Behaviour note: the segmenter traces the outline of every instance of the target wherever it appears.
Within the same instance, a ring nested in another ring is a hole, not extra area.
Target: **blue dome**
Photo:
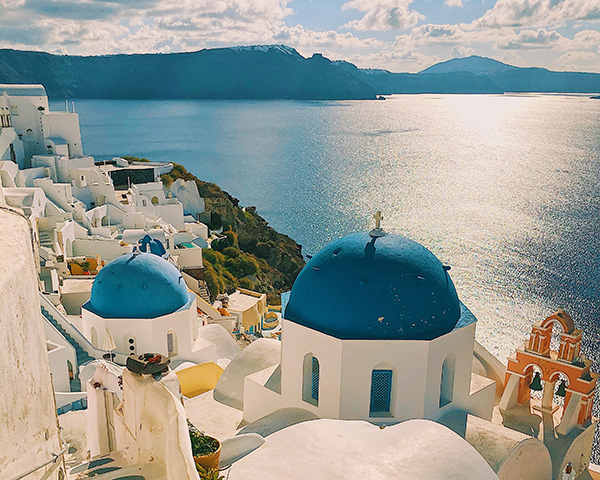
[[[152,253],[124,254],[112,261],[98,273],[92,287],[90,300],[87,305],[89,310],[104,318],[153,318],[169,314],[174,312],[187,304],[189,300],[189,296],[186,284],[178,269],[166,260]]]
[[[374,239],[366,233],[357,233],[342,238],[327,246],[311,259],[299,274],[293,286],[284,314],[285,318],[312,329],[343,339],[430,340],[450,332],[458,323],[460,316],[460,303],[453,283],[445,268],[431,252],[421,245],[402,236],[390,234]]]

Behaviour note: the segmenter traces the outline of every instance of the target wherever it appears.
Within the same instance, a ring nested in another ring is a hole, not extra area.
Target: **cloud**
[[[454,58],[461,58],[470,56],[474,54],[475,53],[475,49],[473,48],[461,45],[456,45],[458,46],[454,46],[451,52],[451,57]]]
[[[439,61],[439,57],[435,55],[429,55],[413,50],[399,50],[387,49],[381,51],[365,54],[352,54],[345,57],[346,60],[352,62],[360,68],[366,68],[383,69],[395,72],[417,72]]]
[[[329,55],[329,52],[348,50],[358,51],[368,49],[380,49],[387,45],[383,41],[373,38],[361,39],[348,32],[344,33],[339,33],[332,30],[319,32],[305,29],[301,24],[294,27],[290,27],[284,26],[273,36],[273,40],[278,43],[284,43],[297,49],[302,53],[309,55],[316,51]]]
[[[600,72],[600,51],[596,52],[584,51],[569,51],[558,58],[557,63],[561,70],[579,71],[583,70],[591,72]]]
[[[294,12],[287,6],[288,0],[52,0],[0,0],[6,7],[0,10],[0,45],[10,45],[16,48],[23,48],[29,42],[44,50],[58,53],[91,54],[179,51],[244,43],[271,43],[273,35],[285,25],[284,19]]]
[[[551,48],[559,44],[565,38],[556,31],[548,31],[543,28],[536,30],[522,30],[512,38],[498,41],[495,45],[496,48],[508,50],[537,49],[546,49]]]
[[[0,6],[4,9],[13,9],[21,7],[25,4],[27,0],[0,0]]]
[[[407,34],[399,35],[395,37],[394,44],[396,48],[422,47],[439,45],[452,46],[477,42],[484,33],[471,30],[465,30],[462,25],[452,24],[425,24],[414,28]]]
[[[582,30],[574,35],[573,39],[570,42],[569,48],[576,49],[594,49],[598,47],[600,48],[600,32],[595,30]]]
[[[463,7],[464,5],[464,0],[445,0],[444,5],[452,7]]]
[[[568,22],[587,22],[600,21],[600,0],[498,0],[494,6],[481,17],[473,22],[473,26],[494,28],[501,27],[524,27],[528,28],[537,27],[548,27],[562,25]]]
[[[353,9],[364,13],[363,17],[358,20],[353,20],[345,24],[342,28],[363,31],[373,31],[404,30],[414,26],[421,20],[425,18],[422,14],[415,10],[411,10],[410,6],[413,0],[352,0],[342,5],[343,10]]]

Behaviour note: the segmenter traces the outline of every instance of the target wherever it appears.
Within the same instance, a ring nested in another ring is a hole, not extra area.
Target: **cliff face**
[[[207,219],[210,228],[216,230],[222,228],[227,238],[212,244],[214,250],[205,251],[204,256],[207,283],[212,294],[230,292],[237,287],[250,288],[263,293],[276,294],[289,290],[305,262],[301,252],[301,246],[289,237],[276,231],[257,213],[255,207],[240,208],[238,200],[219,188],[216,184],[202,181],[185,169],[182,165],[174,164],[173,170],[168,174],[162,176],[162,181],[167,188],[179,179],[196,182],[200,196],[204,199]],[[124,157],[129,160],[140,160],[133,157]],[[275,298],[271,295],[270,301],[275,303]]]
[[[47,53],[10,50],[0,50],[0,83],[39,83],[44,85],[50,98],[157,99],[372,99],[376,96],[373,88],[320,55],[305,58],[292,48],[279,45],[207,49],[195,52],[167,54],[123,55],[93,56],[89,57],[52,55]]]

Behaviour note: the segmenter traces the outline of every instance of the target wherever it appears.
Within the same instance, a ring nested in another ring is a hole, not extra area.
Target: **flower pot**
[[[150,354],[145,354],[138,357],[131,356],[127,358],[126,365],[127,368],[134,373],[154,375],[163,373],[167,371],[170,361],[167,357]]]
[[[218,442],[218,448],[215,452],[205,455],[195,456],[193,457],[196,464],[202,467],[206,470],[218,470],[219,466],[220,455],[221,449],[221,444],[218,440],[211,437]]]

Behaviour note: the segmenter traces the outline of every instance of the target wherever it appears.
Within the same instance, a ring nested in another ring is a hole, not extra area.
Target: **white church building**
[[[246,377],[244,388],[244,420],[251,422],[279,409],[292,407],[306,409],[320,418],[368,420],[382,425],[414,418],[437,420],[455,409],[491,420],[495,391],[494,381],[472,372],[476,319],[460,301],[446,267],[426,248],[404,237],[375,230],[370,233],[357,233],[339,239],[322,250],[309,261],[296,280],[284,312],[280,364]]]
[[[93,284],[89,301],[82,306],[82,317],[83,333],[94,347],[107,350],[106,346],[114,342],[114,351],[130,355],[138,355],[148,352],[159,352],[167,355],[175,362],[189,361],[199,363],[214,360],[215,354],[201,338],[197,343],[199,324],[196,303],[196,295],[189,291],[180,271],[171,263],[156,254],[136,251],[119,257],[100,270]],[[106,339],[109,334],[112,340]]]

